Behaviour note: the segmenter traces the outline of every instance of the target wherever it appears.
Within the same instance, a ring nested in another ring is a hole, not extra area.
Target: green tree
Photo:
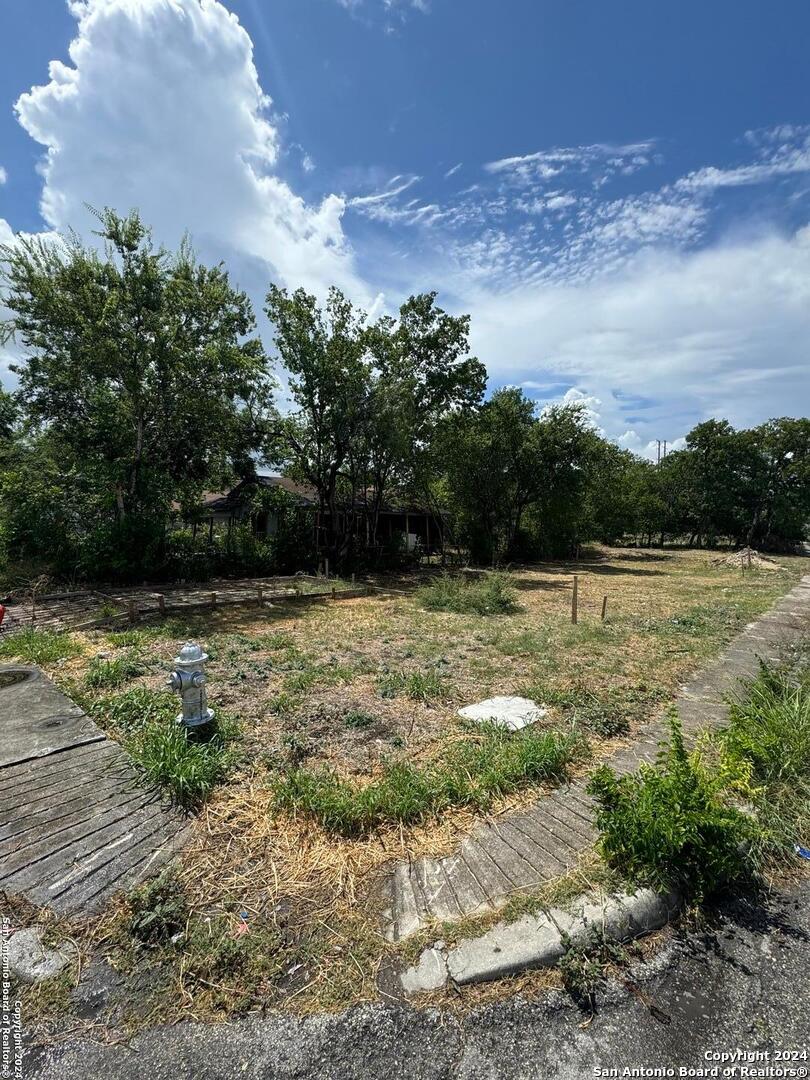
[[[16,396],[29,437],[47,436],[48,447],[67,471],[78,470],[91,497],[92,520],[86,519],[88,569],[102,569],[105,555],[114,555],[112,572],[147,573],[161,547],[173,499],[186,503],[207,486],[214,486],[266,442],[273,419],[271,379],[246,295],[232,287],[223,268],[199,265],[187,243],[175,254],[156,247],[136,212],[124,218],[107,209],[99,216],[103,252],[83,245],[75,235],[56,241],[25,237],[0,249],[0,265],[9,317],[2,330],[23,345],[24,358],[15,368],[21,382]]]
[[[289,375],[289,391],[297,408],[281,421],[282,454],[294,475],[312,485],[318,494],[320,519],[326,531],[326,550],[334,559],[340,555],[341,531],[338,526],[339,485],[364,429],[371,384],[371,365],[367,356],[366,317],[336,288],[330,289],[324,311],[319,307],[316,298],[299,288],[291,295],[284,289],[271,284],[266,303],[266,311],[275,328],[275,342],[280,357]]]

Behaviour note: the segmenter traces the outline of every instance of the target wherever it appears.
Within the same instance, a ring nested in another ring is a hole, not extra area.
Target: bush
[[[29,627],[0,640],[0,659],[14,658],[34,664],[47,664],[78,655],[82,652],[82,647],[68,633],[46,630],[39,630]]]
[[[600,846],[607,863],[625,875],[631,882],[659,889],[678,887],[699,900],[746,873],[745,846],[754,833],[753,821],[727,802],[733,786],[746,778],[741,774],[734,776],[726,768],[712,769],[703,761],[699,752],[686,754],[680,723],[674,713],[671,719],[671,742],[654,766],[642,765],[637,773],[619,777],[606,765],[593,774],[587,789],[597,802],[596,823],[600,833]]]
[[[752,856],[758,865],[774,857],[793,856],[794,845],[809,846],[810,836],[810,671],[798,673],[789,669],[773,669],[762,663],[758,677],[750,684],[743,699],[730,704],[728,726],[720,735],[721,744],[731,759],[742,767],[748,767],[756,790],[753,797],[760,829],[754,841]]]
[[[471,581],[446,574],[417,591],[417,602],[427,610],[447,611],[453,613],[487,615],[512,613],[517,610],[516,593],[505,573],[488,573],[479,580]]]
[[[425,766],[402,762],[385,764],[380,777],[362,788],[328,770],[295,769],[273,781],[274,802],[278,809],[306,812],[315,817],[327,830],[350,836],[362,834],[384,825],[415,823],[451,807],[467,805],[486,810],[498,797],[534,783],[562,777],[569,762],[583,751],[582,741],[574,734],[524,731],[514,735],[489,724],[477,738],[465,739],[451,745],[441,759]]]

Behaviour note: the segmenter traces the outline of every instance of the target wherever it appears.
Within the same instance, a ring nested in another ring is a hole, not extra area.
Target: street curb
[[[608,940],[623,942],[648,934],[667,924],[680,909],[683,900],[678,893],[657,894],[652,889],[642,889],[634,893],[612,896],[601,902],[589,902],[584,896],[570,912],[554,907],[537,916],[525,915],[512,923],[499,923],[482,936],[464,941],[449,950],[441,940],[424,950],[417,963],[400,974],[402,989],[408,995],[441,988],[449,981],[461,985],[494,980],[535,968],[553,966],[573,944],[583,940],[595,929]]]

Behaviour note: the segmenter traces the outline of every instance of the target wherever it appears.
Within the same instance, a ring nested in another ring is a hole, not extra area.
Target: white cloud
[[[49,82],[22,95],[16,106],[21,125],[44,147],[42,213],[51,228],[88,230],[91,221],[84,206],[137,207],[160,239],[175,245],[187,228],[204,258],[228,258],[242,285],[254,285],[259,300],[270,277],[290,286],[304,285],[320,294],[333,282],[366,304],[372,296],[353,268],[353,255],[342,228],[343,198],[331,194],[316,207],[306,203],[275,173],[281,136],[254,66],[251,40],[238,21],[218,0],[88,0],[70,5],[78,21],[78,33],[69,50],[71,63],[51,62]]]
[[[610,171],[624,170],[625,174],[649,163],[654,149],[654,141],[647,141],[623,145],[595,144],[570,147],[557,147],[527,154],[508,157],[488,162],[484,166],[485,171],[492,174],[507,174],[524,181],[533,178],[547,179],[566,171],[587,171],[600,161]]]
[[[8,175],[6,169],[0,165],[0,185],[7,183]]]
[[[463,162],[459,162],[447,170],[444,174],[444,179],[448,179],[454,175],[462,168]]]
[[[455,280],[459,306],[473,311],[472,333],[475,350],[487,362],[493,382],[566,382],[588,398],[599,400],[599,425],[615,436],[625,432],[625,444],[637,449],[658,438],[676,440],[698,419],[723,415],[739,426],[758,423],[770,416],[810,413],[810,381],[807,377],[810,334],[810,226],[787,236],[772,234],[686,254],[669,251],[642,252],[618,274],[587,282],[526,284],[495,296],[475,282],[465,289],[460,278]],[[637,395],[644,403],[634,407],[630,395]]]

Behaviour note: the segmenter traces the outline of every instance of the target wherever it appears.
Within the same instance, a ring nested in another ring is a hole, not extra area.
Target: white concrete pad
[[[491,722],[510,731],[517,731],[542,719],[547,713],[547,709],[526,698],[515,696],[497,696],[462,708],[457,712],[461,717],[480,723]]]

